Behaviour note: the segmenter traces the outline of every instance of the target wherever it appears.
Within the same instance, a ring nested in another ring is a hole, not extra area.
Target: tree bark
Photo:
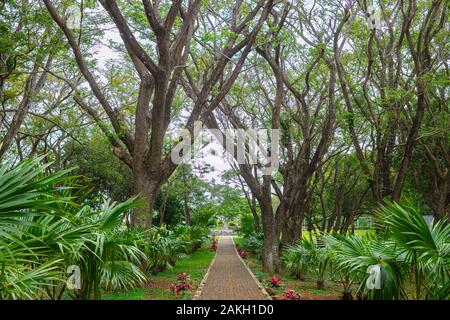
[[[188,198],[188,192],[186,191],[183,192],[184,206],[184,213],[185,221],[186,225],[191,225],[191,218],[189,209]]]
[[[264,272],[273,273],[277,273],[281,271],[281,267],[279,247],[279,237],[277,231],[277,225],[274,219],[271,197],[270,184],[271,176],[264,176],[263,179],[262,194],[262,198],[260,202],[264,235],[262,264]]]

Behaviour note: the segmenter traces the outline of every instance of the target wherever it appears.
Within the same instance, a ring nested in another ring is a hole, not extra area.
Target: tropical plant
[[[0,167],[0,299],[33,299],[45,296],[47,287],[51,287],[56,282],[61,282],[63,275],[61,271],[63,259],[55,257],[52,253],[52,249],[56,245],[63,247],[67,242],[68,233],[60,233],[56,239],[48,235],[59,226],[51,222],[56,216],[51,207],[58,202],[65,202],[69,200],[57,194],[57,184],[69,179],[62,177],[68,172],[60,172],[46,176],[43,174],[49,165],[38,165],[41,158],[25,161],[12,168],[5,166]],[[44,226],[40,224],[45,217],[47,224]],[[41,235],[32,234],[40,229]],[[46,229],[50,232],[42,232]],[[78,230],[81,234],[84,230]]]
[[[80,206],[74,197],[69,196],[73,186],[71,182],[72,178],[67,176],[68,170],[46,175],[45,171],[49,164],[40,165],[41,158],[33,160],[27,160],[12,168],[1,167],[0,172],[0,253],[1,262],[0,281],[0,299],[32,299],[41,298],[60,299],[66,288],[66,270],[69,265],[78,265],[81,270],[81,289],[73,292],[77,298],[99,298],[101,284],[108,288],[125,288],[133,286],[145,278],[135,262],[145,258],[144,254],[134,246],[124,243],[122,237],[117,237],[117,233],[128,211],[140,204],[133,198],[119,204],[106,201],[99,209],[94,209],[87,204]]]
[[[317,289],[325,289],[325,278],[331,264],[330,254],[330,250],[323,243],[323,241],[312,241],[305,238],[301,241],[301,246],[309,252],[310,266],[310,270],[316,277]]]
[[[83,224],[90,226],[92,231],[89,238],[80,251],[79,258],[74,261],[80,265],[81,273],[81,290],[76,296],[83,299],[100,299],[101,295],[100,289],[102,286],[107,289],[125,289],[130,288],[146,280],[145,275],[139,266],[140,262],[147,259],[144,253],[138,248],[136,244],[130,243],[126,238],[120,228],[127,213],[131,210],[137,207],[136,198],[132,198],[122,203],[112,203],[106,200],[98,210],[93,210],[89,207],[83,207],[76,216],[81,219]]]
[[[387,231],[389,236],[395,243],[401,259],[410,266],[412,274],[414,275],[415,293],[415,299],[450,299],[450,225],[445,219],[429,224],[427,224],[420,211],[412,207],[404,207],[395,203],[389,202],[379,210],[380,221],[389,229]]]
[[[243,237],[243,247],[254,254],[254,255],[257,259],[261,259],[263,252],[263,240],[264,236],[263,233],[252,233]]]
[[[192,285],[190,281],[190,275],[186,273],[182,273],[178,275],[178,282],[173,284],[172,286],[172,290],[175,295],[177,295],[181,292],[183,294],[187,292],[188,291],[192,290]]]
[[[280,283],[282,279],[279,277],[273,276],[275,277],[272,277],[267,281],[269,286],[275,288],[276,288],[280,287]]]
[[[333,258],[339,271],[361,284],[357,290],[357,295],[362,299],[404,299],[406,296],[403,286],[405,278],[405,271],[406,267],[402,260],[398,258],[398,253],[395,246],[392,242],[384,241],[375,237],[371,237],[361,238],[356,235],[349,236],[335,235],[335,239],[327,238],[334,253]],[[380,283],[373,288],[368,285],[375,278]],[[379,271],[375,274],[372,273],[375,267]]]
[[[172,267],[176,261],[184,256],[184,247],[181,239],[175,236],[174,232],[164,227],[158,228],[155,227],[144,230],[140,229],[129,231],[128,232],[133,233],[136,245],[144,252],[148,259],[142,262],[142,267],[146,273],[151,272],[160,272]]]
[[[197,226],[179,225],[173,229],[174,235],[176,237],[180,240],[184,248],[186,253],[192,253],[199,249],[206,240],[207,242],[208,238],[209,230],[206,228],[201,226]]]
[[[311,252],[303,246],[301,242],[296,244],[286,247],[282,254],[282,261],[287,271],[297,278],[303,281],[305,280],[305,276],[311,267],[312,257]]]

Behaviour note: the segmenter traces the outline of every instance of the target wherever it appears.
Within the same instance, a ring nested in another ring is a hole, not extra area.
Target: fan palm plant
[[[303,281],[305,280],[305,276],[311,267],[312,261],[312,255],[310,251],[303,246],[302,242],[292,245],[288,246],[283,252],[282,257],[282,261],[287,271],[297,278]]]
[[[125,215],[129,210],[139,205],[134,198],[120,204],[105,202],[98,211],[86,205],[82,207],[75,204],[74,199],[68,196],[72,177],[67,176],[68,171],[61,171],[54,174],[44,175],[47,165],[40,164],[41,158],[27,160],[12,168],[0,167],[0,299],[20,299],[61,298],[65,288],[67,265],[76,264],[81,266],[82,291],[78,292],[78,297],[89,298],[99,298],[100,285],[107,287],[128,287],[134,285],[145,278],[142,272],[137,266],[137,261],[145,258],[144,254],[134,246],[123,243],[115,237],[115,231],[120,228]]]
[[[419,210],[411,207],[407,208],[395,203],[389,202],[379,210],[379,216],[382,223],[388,227],[387,233],[395,242],[399,251],[405,262],[410,265],[414,276],[415,290],[415,299],[450,299],[450,226],[444,219],[435,223],[427,224]]]
[[[323,241],[312,241],[305,238],[301,241],[301,246],[309,252],[310,256],[311,265],[310,269],[316,277],[317,289],[325,289],[325,279],[326,275],[331,263],[329,247],[328,249],[323,243]]]
[[[35,236],[31,231],[39,228],[39,220],[46,216],[51,216],[55,214],[52,209],[52,205],[59,202],[69,202],[67,198],[60,196],[57,192],[57,185],[70,179],[64,175],[69,171],[63,171],[49,175],[43,175],[48,165],[39,165],[41,158],[23,161],[12,169],[4,165],[0,167],[0,299],[32,299],[42,297],[46,292],[45,288],[62,279],[61,267],[63,259],[48,256],[48,248],[43,237]]]
[[[81,273],[81,287],[80,291],[75,291],[74,296],[79,299],[100,299],[101,295],[101,287],[114,290],[131,288],[143,282],[146,278],[144,273],[139,266],[147,258],[134,242],[130,242],[124,235],[123,230],[120,230],[127,213],[139,205],[135,198],[131,198],[122,203],[118,203],[105,201],[97,211],[88,206],[84,206],[76,213],[74,218],[78,220],[81,225],[89,226],[90,232],[87,239],[75,254],[66,255],[67,260],[74,264],[79,265]]]
[[[204,242],[208,239],[208,234],[209,232],[207,228],[200,226],[193,226],[181,225],[176,227],[173,231],[174,231],[174,235],[180,238],[182,242],[185,249],[186,253],[192,253],[199,249]]]
[[[395,244],[373,237],[360,238],[356,235],[349,236],[335,235],[334,238],[330,236],[327,240],[333,252],[333,258],[339,271],[346,276],[351,278],[355,282],[361,283],[356,293],[360,298],[379,299],[405,299],[406,295],[402,285],[404,281],[406,266],[398,256]],[[380,287],[370,288],[368,284],[371,280],[373,276],[380,277]],[[379,275],[374,275],[370,272],[375,267],[379,268]]]
[[[146,273],[151,272],[159,272],[172,267],[176,261],[184,256],[184,249],[182,241],[180,238],[176,237],[174,233],[164,227],[158,228],[155,227],[143,230],[141,229],[127,231],[128,235],[145,254],[148,258],[142,262],[142,268]]]

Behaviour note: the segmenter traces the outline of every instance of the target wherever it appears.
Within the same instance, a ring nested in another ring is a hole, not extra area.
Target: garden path
[[[229,236],[220,236],[216,256],[206,276],[205,280],[198,293],[196,298],[199,300],[260,300],[265,299],[263,292],[252,275],[242,261],[238,255],[231,237]]]

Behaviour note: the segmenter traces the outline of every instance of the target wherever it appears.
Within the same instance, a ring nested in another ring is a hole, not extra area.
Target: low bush
[[[199,249],[205,241],[207,241],[209,237],[209,232],[208,228],[200,226],[193,226],[181,225],[173,228],[174,236],[180,240],[186,254],[187,253],[192,253]]]
[[[243,237],[243,247],[250,252],[254,254],[257,259],[261,259],[262,258],[263,246],[263,240],[264,236],[263,233],[253,233],[251,234]]]

